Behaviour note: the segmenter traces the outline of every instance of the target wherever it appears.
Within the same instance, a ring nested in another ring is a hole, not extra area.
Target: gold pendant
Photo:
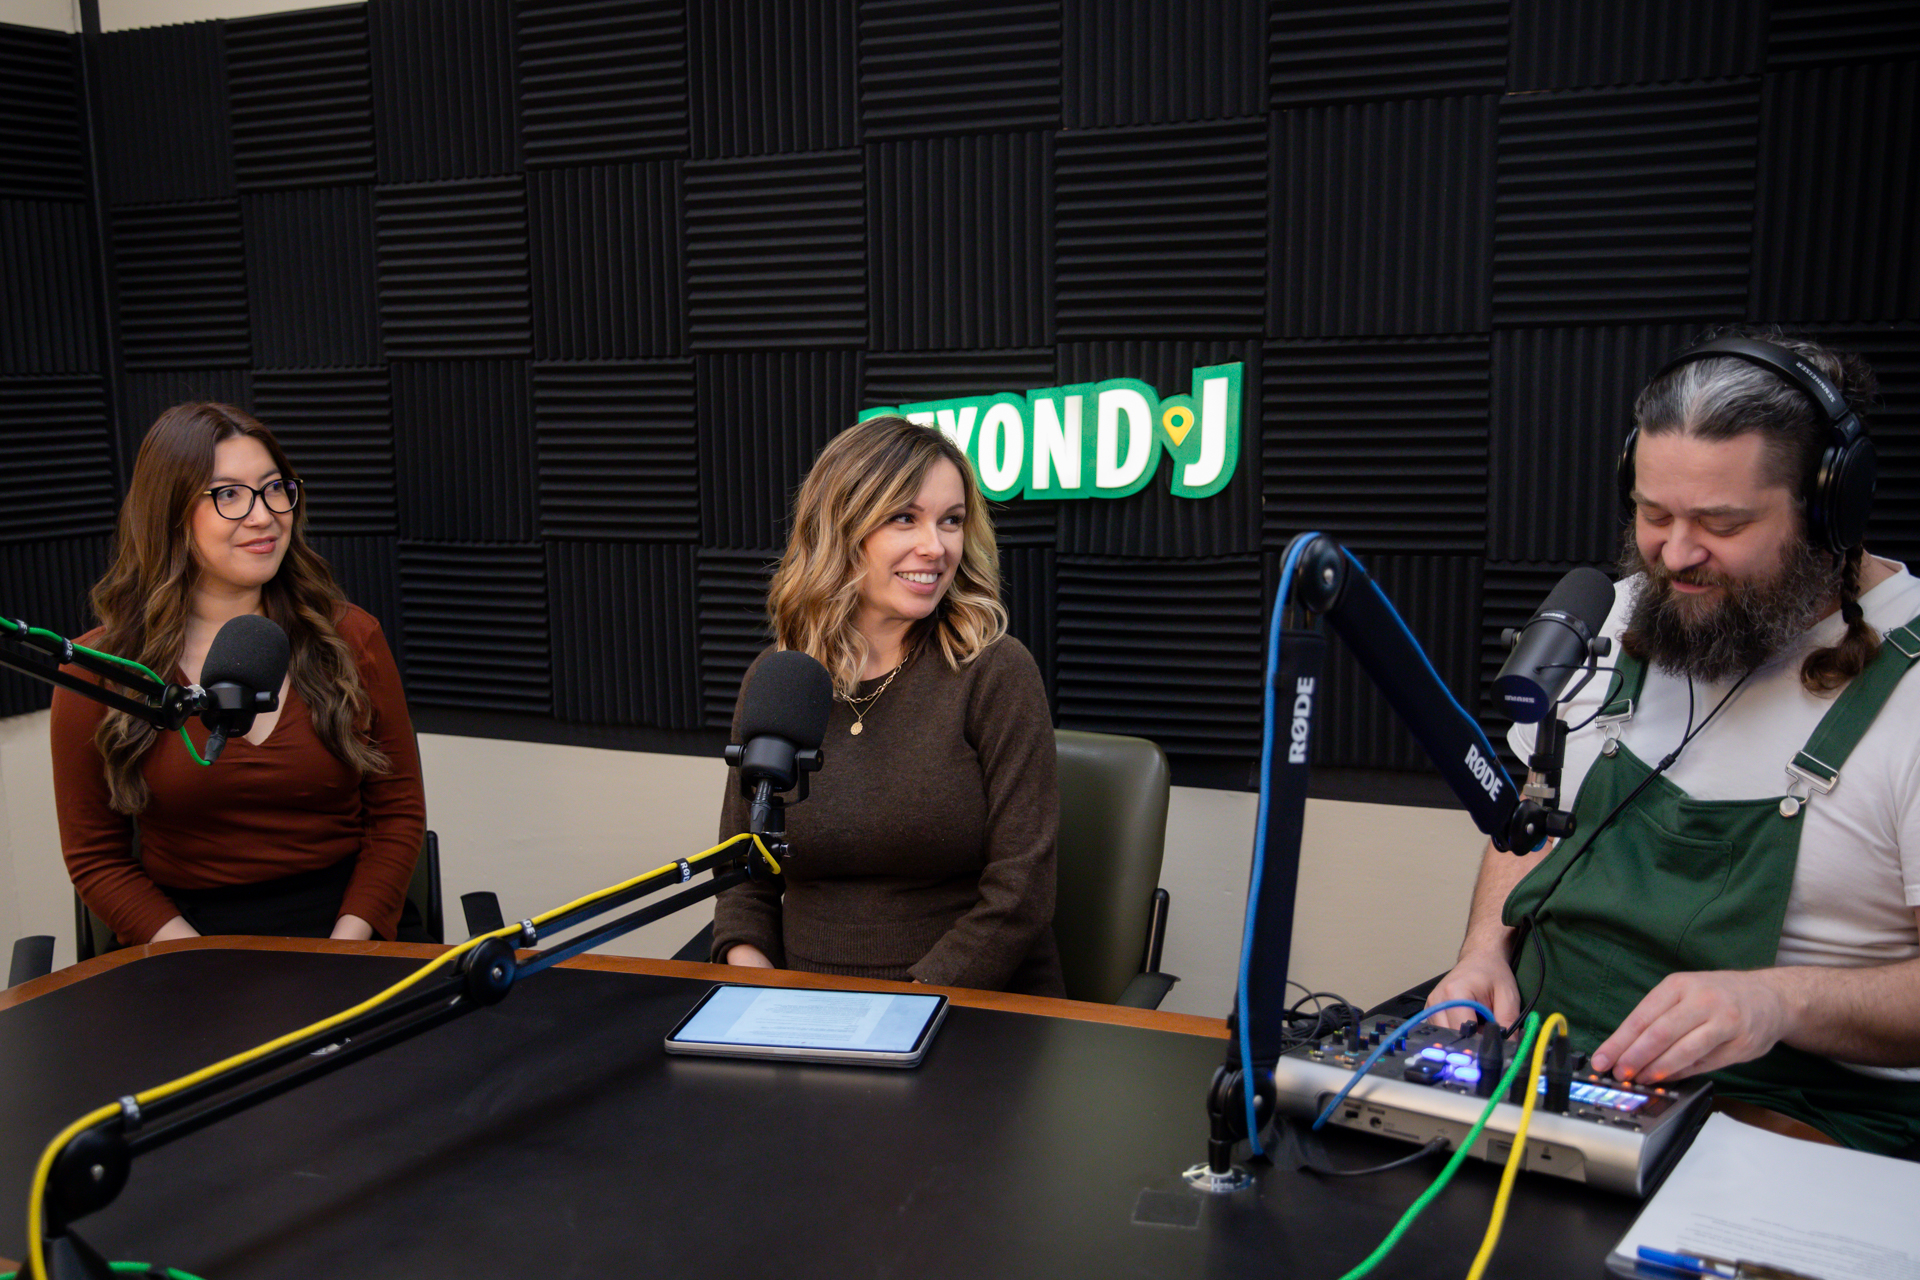
[[[849,733],[856,736],[862,734],[863,727],[862,722],[856,721],[850,728]]]

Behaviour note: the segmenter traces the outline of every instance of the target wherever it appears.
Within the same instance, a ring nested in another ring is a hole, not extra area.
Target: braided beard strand
[[[1673,675],[1713,684],[1754,669],[1790,648],[1822,617],[1837,588],[1833,566],[1801,536],[1785,549],[1777,572],[1765,579],[1737,579],[1710,571],[1684,570],[1677,574],[1645,561],[1629,528],[1619,566],[1624,574],[1645,573],[1646,580],[1634,603],[1620,644],[1627,653]],[[1705,600],[1676,593],[1673,582],[1723,587],[1718,600]]]

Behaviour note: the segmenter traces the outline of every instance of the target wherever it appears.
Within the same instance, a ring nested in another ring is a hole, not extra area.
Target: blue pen
[[[1718,1264],[1720,1260],[1664,1251],[1641,1245],[1637,1251],[1638,1259],[1642,1262],[1690,1276],[1717,1277],[1728,1280],[1737,1274],[1737,1270],[1722,1270]]]

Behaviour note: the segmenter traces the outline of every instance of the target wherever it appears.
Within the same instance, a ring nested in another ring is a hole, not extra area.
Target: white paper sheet
[[[1827,1280],[1920,1280],[1920,1164],[1781,1136],[1715,1113],[1608,1260],[1609,1268],[1631,1276],[1638,1247],[1767,1264]]]

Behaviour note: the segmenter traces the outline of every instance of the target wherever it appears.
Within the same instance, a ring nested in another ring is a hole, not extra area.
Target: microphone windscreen
[[[1614,585],[1605,573],[1593,567],[1582,566],[1567,573],[1552,590],[1538,612],[1562,612],[1578,619],[1594,634],[1598,634],[1605,622],[1614,602]]]
[[[786,740],[802,751],[819,747],[824,737],[833,696],[832,681],[825,668],[809,655],[791,649],[770,653],[759,665],[743,695],[740,740],[744,743],[769,734]]]
[[[232,618],[219,629],[211,643],[202,668],[201,685],[208,688],[219,683],[232,683],[250,691],[278,693],[287,672],[290,650],[288,637],[279,625],[262,615],[246,614]]]

